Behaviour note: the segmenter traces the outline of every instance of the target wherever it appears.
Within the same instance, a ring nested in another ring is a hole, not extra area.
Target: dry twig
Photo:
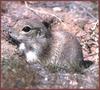
[[[32,11],[37,15],[40,17],[42,17],[38,15],[38,13],[47,14],[56,18],[61,22],[63,22],[59,17],[53,14],[49,13],[45,11],[41,11],[43,12],[36,10],[32,9],[34,8],[29,7],[28,3],[26,2],[28,1],[25,1],[25,5],[28,9]]]

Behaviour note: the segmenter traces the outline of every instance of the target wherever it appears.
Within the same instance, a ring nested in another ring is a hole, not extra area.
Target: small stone
[[[54,6],[53,11],[58,11],[59,12],[63,10],[59,7],[55,7]]]

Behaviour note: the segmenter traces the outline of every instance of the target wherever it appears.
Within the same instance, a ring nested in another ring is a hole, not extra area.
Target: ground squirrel
[[[19,20],[14,27],[15,31],[9,33],[9,35],[15,43],[16,41],[19,48],[20,53],[24,54],[28,63],[33,63],[39,61],[45,63],[47,65],[51,64],[61,66],[67,66],[67,70],[70,71],[75,70],[73,71],[78,71],[82,68],[80,67],[86,66],[87,63],[83,60],[83,55],[80,43],[79,42],[76,37],[71,34],[70,33],[63,30],[53,31],[47,29],[43,23],[36,20],[26,19],[22,19],[24,20]]]

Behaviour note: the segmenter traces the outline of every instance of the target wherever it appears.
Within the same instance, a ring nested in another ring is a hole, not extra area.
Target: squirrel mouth
[[[19,46],[20,42],[21,43],[18,39],[18,35],[15,33],[11,31],[9,32],[8,33],[8,39],[10,44],[11,42],[11,44]]]

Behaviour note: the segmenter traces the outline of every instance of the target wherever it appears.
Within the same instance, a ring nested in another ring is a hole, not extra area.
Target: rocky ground
[[[99,36],[98,31],[99,33],[98,24],[98,6],[97,2],[93,2],[85,1],[86,2],[78,1],[33,1],[24,2],[18,1],[2,1],[1,8],[1,57],[1,71],[2,69],[1,76],[1,82],[2,80],[1,87],[4,88],[73,88],[98,88],[99,74],[98,64],[99,60],[98,55],[99,51],[98,46],[98,40]],[[55,20],[55,26],[51,28],[53,29],[51,30],[58,30],[58,28],[62,28],[67,31],[75,35],[79,40],[82,46],[83,53],[84,57],[84,60],[90,60],[94,62],[94,65],[85,70],[84,69],[84,74],[80,74],[74,73],[74,74],[62,72],[53,73],[53,74],[45,72],[45,70],[41,67],[43,66],[36,65],[36,67],[39,67],[40,72],[35,71],[27,64],[23,58],[24,57],[19,57],[17,53],[17,47],[13,45],[12,45],[7,41],[9,41],[6,36],[7,36],[7,30],[11,30],[9,29],[14,26],[18,20],[25,18],[31,18],[38,19],[41,21],[45,21],[49,22],[49,20],[53,17]],[[48,77],[43,77],[44,75],[45,73]],[[39,72],[40,73],[42,74],[40,76]],[[63,23],[58,23],[61,22]]]

